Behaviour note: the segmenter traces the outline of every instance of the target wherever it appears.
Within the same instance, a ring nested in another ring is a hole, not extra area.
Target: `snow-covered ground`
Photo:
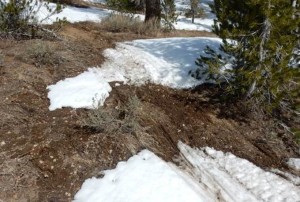
[[[191,18],[187,18],[184,16],[184,12],[189,9],[190,9],[190,0],[175,0],[176,10],[177,10],[181,13],[178,17],[177,21],[174,25],[175,28],[179,30],[193,30],[206,31],[210,32],[212,30],[212,26],[214,23],[214,19],[217,17],[211,11],[210,4],[213,4],[213,0],[203,0],[199,1],[199,8],[203,9],[204,13],[204,16],[200,18],[195,18],[195,20],[193,24]]]
[[[213,20],[216,16],[210,12],[210,8],[208,5],[213,1],[209,0],[206,0],[199,4],[200,7],[203,8],[205,15],[203,18],[196,18],[194,23],[191,22],[191,18],[185,18],[183,11],[189,8],[189,1],[183,0],[175,2],[178,7],[179,11],[181,14],[178,18],[178,22],[174,23],[174,27],[179,30],[190,30],[207,31],[211,31],[211,27],[213,24]],[[64,19],[64,18],[70,22],[75,23],[73,22],[87,21],[100,22],[104,18],[108,17],[114,11],[106,9],[96,8],[79,8],[68,6],[66,6],[61,13],[53,15],[42,23],[48,24],[52,23],[58,19]],[[43,19],[49,14],[46,8],[42,7],[38,14],[38,18]],[[92,3],[96,3],[105,4],[105,0],[86,0]],[[56,5],[53,3],[49,3],[50,8],[55,9]],[[146,16],[138,14],[140,15],[135,15],[136,17],[140,17],[141,21]]]
[[[300,172],[300,159],[298,158],[290,158],[287,163],[288,163],[289,167],[294,168],[292,169],[299,170]]]
[[[66,6],[60,13],[53,15],[49,18],[46,18],[48,19],[42,22],[45,24],[50,24],[54,22],[58,19],[64,19],[64,18],[68,21],[72,23],[77,22],[85,21],[100,22],[102,18],[108,17],[111,13],[112,11],[110,10],[98,8],[80,8],[68,6]],[[38,15],[37,13],[39,19],[43,19],[49,15],[49,13],[45,7],[42,7],[38,13]],[[50,8],[54,9],[56,8],[56,4],[52,3],[49,4]]]
[[[84,0],[84,1],[93,3],[102,4],[104,5],[108,2],[106,0]]]
[[[181,152],[181,166],[179,167],[171,163],[167,163],[148,150],[144,150],[138,154],[132,157],[126,162],[120,162],[114,170],[103,171],[104,177],[99,179],[95,178],[87,179],[83,184],[81,188],[75,196],[74,202],[135,202],[181,202],[185,201],[192,202],[213,202],[217,201],[234,202],[253,202],[257,201],[288,202],[295,202],[300,200],[300,189],[288,181],[272,173],[265,171],[246,160],[237,157],[229,153],[224,153],[211,148],[193,149],[183,143],[179,143],[178,146]]]
[[[122,43],[118,43],[115,49],[106,49],[103,54],[107,58],[103,65],[97,68],[91,68],[87,71],[73,78],[68,78],[48,87],[49,91],[48,97],[51,103],[49,109],[52,110],[63,107],[84,108],[92,108],[96,102],[101,101],[103,103],[108,96],[111,89],[109,83],[114,81],[128,83],[138,85],[150,82],[167,86],[174,88],[189,88],[203,83],[203,80],[197,80],[190,76],[188,72],[196,69],[195,61],[199,56],[204,54],[204,49],[208,44],[217,50],[222,40],[215,38],[171,38],[144,40],[137,40],[130,42]]]

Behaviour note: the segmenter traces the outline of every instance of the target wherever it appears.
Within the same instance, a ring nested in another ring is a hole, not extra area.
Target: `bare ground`
[[[40,42],[39,40],[22,41],[0,40],[0,52],[3,56],[4,60],[0,68],[0,127],[0,201],[70,201],[85,179],[97,175],[101,170],[113,168],[120,160],[125,160],[142,149],[147,148],[163,158],[170,161],[178,154],[176,145],[179,140],[193,146],[209,146],[224,151],[229,151],[240,157],[245,158],[264,168],[273,168],[286,169],[285,160],[290,157],[299,157],[299,148],[291,135],[281,129],[275,121],[265,116],[244,118],[246,112],[237,105],[224,105],[214,97],[216,93],[214,87],[208,86],[202,86],[195,90],[176,90],[156,85],[148,85],[137,87],[124,85],[114,88],[107,102],[107,107],[112,107],[118,103],[124,103],[131,95],[137,95],[142,102],[144,114],[141,114],[141,125],[147,128],[144,133],[132,135],[110,135],[98,133],[81,128],[78,123],[81,116],[85,114],[87,110],[75,110],[68,108],[52,111],[48,110],[47,86],[67,77],[75,76],[92,66],[100,66],[104,59],[101,53],[104,49],[114,47],[115,42],[149,37],[136,35],[131,33],[112,33],[102,30],[96,25],[92,23],[81,23],[65,26],[60,34],[64,37],[63,41],[47,41],[59,56],[59,62],[55,65],[35,65],[34,59],[26,58],[26,53],[33,43]],[[164,33],[156,37],[189,36],[208,36],[210,33],[194,32],[177,32],[175,33]]]

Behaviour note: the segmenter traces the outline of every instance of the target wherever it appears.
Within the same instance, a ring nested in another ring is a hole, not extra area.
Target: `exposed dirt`
[[[288,157],[299,157],[298,147],[291,137],[277,126],[272,120],[262,117],[240,120],[223,114],[233,113],[240,108],[233,106],[223,106],[213,99],[214,89],[206,86],[194,91],[175,90],[155,85],[150,85],[135,87],[124,85],[114,88],[107,102],[107,107],[111,107],[118,103],[124,102],[132,95],[137,95],[142,102],[144,114],[141,118],[141,125],[148,129],[142,134],[128,135],[110,135],[92,132],[79,127],[78,120],[87,110],[75,110],[68,108],[52,111],[48,110],[47,86],[67,77],[75,76],[92,66],[100,66],[104,59],[101,53],[104,49],[114,47],[114,42],[137,39],[143,37],[129,33],[111,33],[100,30],[98,26],[92,23],[81,23],[73,25],[66,25],[60,33],[65,39],[61,41],[48,41],[60,56],[61,61],[57,66],[47,65],[37,67],[32,59],[25,56],[29,46],[40,40],[24,41],[18,41],[0,40],[0,52],[5,59],[0,69],[0,138],[0,201],[70,201],[85,179],[97,175],[101,170],[113,168],[120,160],[125,160],[143,148],[148,148],[163,158],[171,161],[178,153],[176,145],[179,140],[193,146],[210,146],[223,151],[229,151],[254,163],[265,168],[276,168],[285,169],[284,160]],[[207,33],[197,32],[178,32],[176,33],[163,34],[159,37],[176,36],[207,36]]]

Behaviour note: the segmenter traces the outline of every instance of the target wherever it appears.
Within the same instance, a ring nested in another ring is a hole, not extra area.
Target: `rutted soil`
[[[124,103],[130,96],[135,95],[141,100],[144,112],[141,125],[146,128],[144,134],[134,135],[110,135],[92,132],[79,127],[79,119],[88,111],[83,109],[77,110],[68,108],[52,111],[48,110],[47,86],[67,77],[71,77],[79,74],[89,67],[101,65],[104,59],[101,53],[104,49],[114,47],[114,42],[137,39],[142,37],[137,35],[128,33],[111,33],[101,30],[92,23],[82,23],[73,25],[67,25],[60,31],[65,40],[47,41],[59,56],[62,61],[57,65],[36,66],[33,60],[25,58],[26,52],[34,41],[22,41],[0,40],[0,52],[5,57],[0,69],[0,191],[0,201],[70,201],[78,190],[85,179],[93,176],[97,176],[101,170],[113,168],[119,161],[127,159],[141,149],[147,148],[163,158],[170,161],[178,154],[176,145],[179,140],[193,146],[209,146],[224,151],[229,151],[238,156],[245,158],[262,167],[286,169],[284,162],[287,157],[299,157],[298,147],[289,134],[279,128],[275,122],[265,117],[249,118],[244,120],[234,119],[226,114],[233,113],[238,109],[234,106],[223,106],[213,98],[214,88],[205,85],[196,91],[185,90],[177,90],[155,85],[148,85],[137,87],[122,85],[113,89],[110,97],[107,101],[107,107],[112,107],[117,103]],[[178,32],[174,34],[165,34],[159,37],[176,36],[206,36],[210,34],[201,32]]]

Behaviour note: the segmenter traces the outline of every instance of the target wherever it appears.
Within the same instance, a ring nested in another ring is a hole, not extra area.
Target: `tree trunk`
[[[194,23],[195,15],[198,9],[198,5],[199,1],[197,0],[190,0],[191,7],[192,17],[192,23]]]
[[[158,23],[160,22],[161,12],[160,4],[160,0],[146,0],[146,5],[145,22],[146,22],[150,20],[154,20],[158,22]]]

